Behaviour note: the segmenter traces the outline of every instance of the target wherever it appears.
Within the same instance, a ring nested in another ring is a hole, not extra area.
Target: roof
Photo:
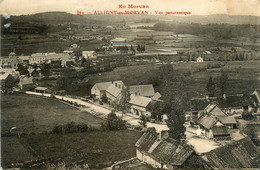
[[[70,57],[70,55],[66,53],[46,53],[46,58],[49,59],[53,60],[54,59],[69,59]]]
[[[222,135],[220,136],[226,135],[230,135],[227,131],[226,127],[224,126],[215,126],[212,128],[212,132],[214,136],[217,136]]]
[[[146,97],[142,96],[138,96],[132,95],[129,97],[131,98],[129,102],[131,104],[143,107],[149,106],[148,105],[152,100],[153,99]]]
[[[33,81],[33,77],[23,77],[22,79],[21,77],[19,84],[34,84]]]
[[[36,87],[35,90],[44,90],[42,91],[49,89],[46,87]]]
[[[161,94],[158,92],[156,92],[152,98],[153,100],[157,100],[161,98]]]
[[[44,53],[34,53],[30,56],[33,57],[45,57],[47,55]]]
[[[200,118],[198,123],[204,127],[208,129],[210,129],[215,125],[218,120],[217,119],[214,115],[210,115],[206,114],[204,115]]]
[[[256,168],[258,167],[254,167],[254,163],[259,155],[260,154],[258,149],[249,138],[246,137],[238,141],[235,141],[213,150],[202,155],[202,159],[204,159],[210,167],[215,169],[218,168]]]
[[[146,132],[142,135],[136,143],[135,145],[139,150],[147,152],[157,139],[157,134],[155,128],[148,128]]]
[[[219,106],[219,107],[223,109],[223,108],[227,108],[238,107],[247,106],[251,104],[252,104],[252,102],[250,96],[251,95],[243,95],[239,94],[241,95],[228,95],[224,98],[225,97],[217,97],[219,98],[213,97],[209,97],[208,99],[204,98],[195,98],[191,99],[191,106],[190,110],[193,111],[200,111],[205,109],[209,104],[213,102]]]
[[[0,80],[4,80],[11,74],[9,73],[3,73],[5,74],[0,74]]]
[[[218,116],[217,118],[224,124],[236,124],[237,122],[235,118],[231,116]]]
[[[120,80],[118,81],[113,81],[107,82],[97,83],[92,87],[96,86],[100,91],[106,90],[112,83],[125,84]]]
[[[29,56],[19,56],[19,59],[24,60],[29,60]]]
[[[115,41],[120,42],[125,42],[126,39],[124,38],[118,38],[120,37],[113,39],[112,38],[111,42]]]
[[[178,166],[182,165],[187,159],[194,151],[190,146],[183,144],[185,145],[182,145],[178,142],[176,140],[169,138],[165,138],[167,139],[163,139],[154,149],[151,153],[151,154],[158,162],[162,162],[173,165]]]
[[[96,51],[82,51],[82,54],[86,53],[89,54],[90,53],[94,53]]]
[[[155,92],[152,84],[148,84],[150,85],[139,85],[129,86],[129,90],[130,94],[134,94],[134,95],[136,94],[142,96],[150,97],[154,96]]]
[[[111,84],[106,90],[106,92],[110,94],[115,97],[116,97],[121,93],[122,89],[122,85],[121,84],[117,85],[116,87],[116,84]],[[120,85],[120,88],[119,86]]]

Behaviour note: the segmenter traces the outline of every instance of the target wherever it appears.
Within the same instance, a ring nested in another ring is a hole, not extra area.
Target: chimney
[[[165,139],[169,137],[168,131],[166,130],[162,130],[162,131],[158,133],[157,139],[160,140]]]
[[[226,99],[226,94],[223,94],[223,98]]]

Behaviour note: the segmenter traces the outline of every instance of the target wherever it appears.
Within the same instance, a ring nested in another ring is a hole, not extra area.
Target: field
[[[205,68],[210,63],[219,63],[217,62],[191,63],[177,63],[172,65],[176,73],[184,73],[189,71],[193,74],[187,76],[187,85],[192,94],[193,97],[204,96],[207,94],[206,85],[210,76],[212,76],[216,85],[218,95],[219,93],[219,77],[222,69],[228,72],[227,94],[231,94],[252,93],[255,89],[260,87],[259,73],[260,71],[260,60],[256,60],[252,61],[251,60],[247,61],[235,61],[227,62],[224,67],[204,70],[198,72],[198,69]],[[101,82],[116,80],[122,80],[126,85],[149,84],[154,84],[155,90],[160,92],[160,87],[155,82],[159,75],[158,72],[160,65],[152,64],[145,64],[147,65],[142,65],[121,67],[117,68],[110,72],[106,72],[97,74],[86,75],[86,77],[81,85],[81,91],[72,94],[79,95],[89,95],[91,87],[96,83]]]
[[[87,163],[92,168],[103,168],[111,165],[115,162],[131,158],[135,156],[135,144],[142,134],[138,132],[126,130],[122,131],[102,131],[98,129],[93,131],[89,131],[85,133],[74,133],[62,135],[47,133],[43,133],[51,130],[55,125],[64,124],[73,121],[77,123],[85,123],[89,126],[97,128],[100,128],[100,125],[103,120],[92,115],[86,112],[81,111],[73,107],[53,99],[19,94],[14,95],[2,95],[2,101],[1,105],[2,111],[1,116],[2,120],[1,121],[2,135],[13,127],[17,127],[18,132],[31,133],[29,134],[25,134],[9,136],[2,136],[1,147],[2,168],[9,168],[12,163],[34,160],[63,160],[67,166],[71,166],[77,163]]]
[[[3,134],[9,131],[12,127],[16,127],[18,132],[23,133],[38,133],[47,132],[52,130],[54,126],[59,125],[67,124],[69,122],[73,121],[76,123],[84,123],[91,127],[100,128],[101,124],[103,120],[92,115],[88,113],[68,105],[60,102],[54,99],[38,97],[39,96],[32,96],[20,94],[11,95],[7,95],[3,94],[1,101],[1,107],[2,111],[1,116],[1,129]]]

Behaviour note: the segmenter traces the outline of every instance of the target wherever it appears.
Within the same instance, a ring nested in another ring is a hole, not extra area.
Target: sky
[[[15,15],[24,15],[44,12],[55,11],[64,11],[70,13],[76,14],[79,9],[85,13],[91,12],[92,13],[96,10],[120,10],[117,5],[121,4],[128,5],[128,4],[139,5],[150,5],[148,10],[153,12],[158,11],[167,12],[165,11],[174,12],[191,12],[192,15],[205,15],[218,14],[241,15],[251,15],[260,16],[260,0],[0,0],[0,14]],[[140,10],[139,8],[134,10]],[[123,9],[126,10],[131,10],[129,9]]]

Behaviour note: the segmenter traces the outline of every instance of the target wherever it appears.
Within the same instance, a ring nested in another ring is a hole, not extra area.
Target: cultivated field
[[[54,126],[66,124],[72,121],[76,123],[84,123],[91,127],[100,128],[103,120],[94,116],[89,113],[85,112],[56,100],[55,99],[38,97],[39,96],[32,96],[20,94],[10,95],[3,94],[1,101],[1,110],[2,108],[1,117],[1,127],[2,135],[9,131],[12,127],[16,127],[18,132],[23,133],[38,133],[47,132],[52,130]]]
[[[47,160],[54,161],[59,159],[64,161],[67,166],[72,166],[76,163],[87,163],[91,168],[98,169],[110,166],[115,162],[131,158],[135,156],[135,147],[134,145],[141,135],[139,132],[126,130],[122,131],[103,131],[99,128],[103,120],[83,111],[78,110],[78,109],[50,98],[46,98],[21,94],[8,95],[4,94],[2,97],[1,109],[2,107],[1,120],[2,137],[1,144],[2,168],[10,168],[12,163],[14,163],[35,160]],[[62,135],[47,133],[41,133],[51,131],[54,126],[57,125],[65,124],[72,121],[79,123],[84,123],[89,126],[98,129],[81,133],[73,133]],[[20,132],[20,136],[16,133],[11,136],[4,135],[13,127],[17,128],[15,132]],[[21,134],[24,133],[31,133],[29,134]]]

